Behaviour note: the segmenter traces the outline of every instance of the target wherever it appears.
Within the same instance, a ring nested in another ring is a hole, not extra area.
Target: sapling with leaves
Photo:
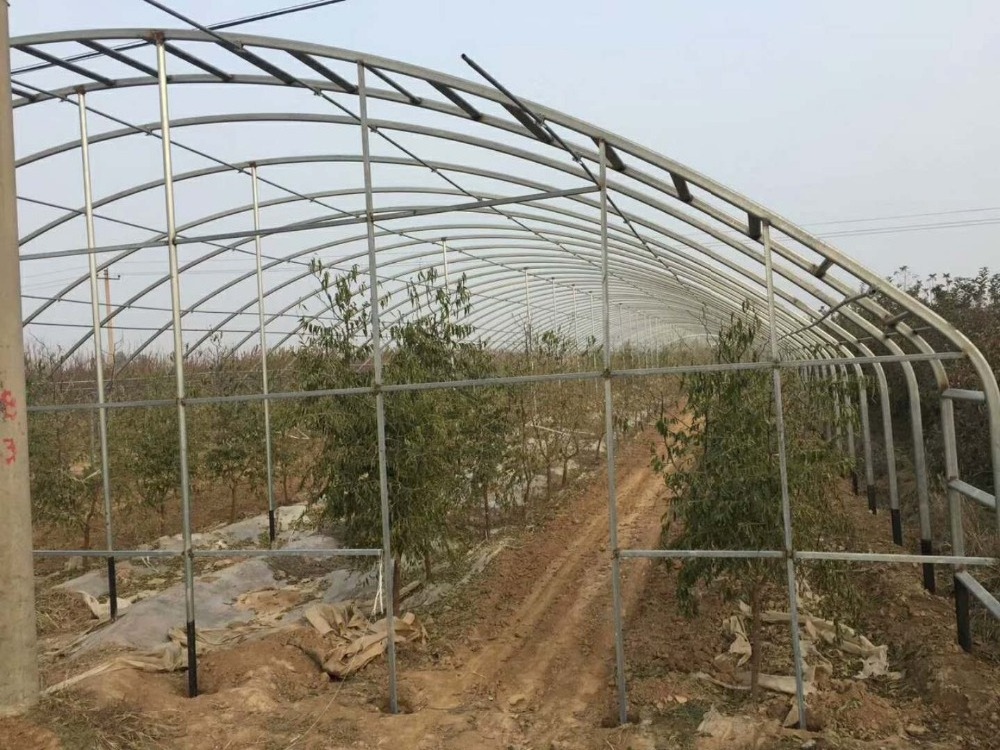
[[[661,416],[656,426],[663,443],[653,453],[653,464],[673,493],[672,513],[665,516],[662,543],[668,549],[781,550],[784,546],[778,442],[771,374],[768,369],[733,370],[684,376],[681,385],[680,413],[673,417]],[[837,480],[843,459],[812,428],[817,399],[825,398],[826,391],[806,389],[796,373],[784,369],[783,401],[785,422],[788,487],[793,509],[795,542],[798,547],[816,549],[847,538],[850,527],[837,499]],[[694,614],[701,586],[715,587],[727,600],[738,599],[748,602],[751,614],[751,638],[750,691],[756,699],[761,666],[762,614],[770,590],[784,580],[785,566],[773,559],[697,558],[683,560],[678,577],[678,601],[684,612]],[[748,302],[739,314],[733,314],[717,335],[714,358],[721,363],[760,362],[765,345],[760,318]],[[841,565],[818,566],[810,581],[834,615],[852,602]]]
[[[476,418],[475,404],[450,388],[394,392],[384,395],[386,464],[395,570],[393,600],[397,606],[402,582],[401,558],[418,556],[427,561],[439,551],[448,552],[463,541],[454,511],[466,503],[470,487],[462,465],[464,436]],[[310,431],[322,439],[314,470],[316,491],[326,519],[339,527],[348,546],[381,547],[381,513],[375,401],[369,394],[317,399],[309,410]],[[391,383],[442,381],[461,378],[469,355],[477,347],[467,342],[473,330],[464,322],[471,311],[470,296],[464,278],[451,286],[440,284],[434,271],[424,271],[404,289],[406,300],[393,309],[391,294],[380,293],[379,303],[383,321],[384,378]],[[306,389],[360,387],[371,385],[370,290],[358,268],[336,277],[318,263],[312,267],[321,285],[318,294],[322,308],[333,313],[333,324],[317,317],[306,319],[299,366]],[[395,308],[394,318],[384,321]]]
[[[254,491],[262,487],[266,477],[265,434],[263,420],[263,408],[259,402],[224,401],[210,404],[205,415],[207,425],[204,455],[202,459],[205,475],[224,484],[229,496],[229,523],[237,521],[237,504],[241,487]],[[241,362],[233,356],[233,352],[222,345],[221,337],[216,336],[207,363],[210,369],[212,390],[220,396],[237,393],[246,380],[246,374],[240,369]]]
[[[79,547],[89,550],[95,522],[103,513],[103,486],[97,435],[96,411],[64,411],[31,413],[28,426],[28,450],[31,456],[31,495],[34,516],[79,534]],[[37,349],[28,353],[26,360],[26,386],[28,401],[33,403],[64,404],[81,400],[91,393],[80,393],[74,381],[81,372],[89,374],[89,365],[78,361],[64,364],[58,351]]]
[[[180,483],[180,456],[176,408],[170,407],[157,407],[148,409],[125,410],[119,421],[121,429],[127,431],[128,439],[126,446],[131,475],[139,502],[155,511],[158,519],[159,534],[167,533],[166,522],[168,499],[178,503]],[[193,465],[189,454],[189,468]]]

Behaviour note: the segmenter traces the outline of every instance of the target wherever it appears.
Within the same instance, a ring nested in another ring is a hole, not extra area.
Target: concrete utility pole
[[[105,297],[106,309],[108,320],[108,328],[107,332],[108,342],[108,349],[107,349],[111,371],[114,372],[115,364],[114,320],[110,317],[112,312],[111,293],[111,278],[109,269],[105,268],[104,273]]]
[[[0,2],[0,577],[0,713],[13,713],[28,707],[37,700],[39,688],[37,667],[31,518],[23,339],[21,320],[19,262],[12,110],[11,104],[8,2]]]

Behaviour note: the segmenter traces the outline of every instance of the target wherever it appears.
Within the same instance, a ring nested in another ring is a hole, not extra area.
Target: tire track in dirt
[[[376,746],[412,747],[418,750],[470,750],[474,748],[547,747],[554,741],[568,741],[571,747],[591,747],[580,742],[598,729],[614,699],[614,663],[606,470],[598,470],[568,491],[559,508],[542,526],[503,551],[471,590],[462,606],[464,624],[448,638],[460,645],[454,651],[455,668],[406,671],[401,676],[402,690],[416,701],[416,713],[381,717],[374,742]],[[657,545],[667,493],[662,478],[650,469],[647,443],[642,434],[622,447],[616,464],[620,547],[646,548]],[[625,560],[622,564],[622,600],[627,622],[643,591],[649,561]]]
[[[593,724],[602,715],[613,690],[608,684],[614,673],[611,591],[611,563],[608,547],[607,490],[606,473],[601,471],[570,511],[586,519],[582,528],[574,525],[571,518],[555,518],[541,535],[554,534],[557,540],[568,537],[564,546],[545,568],[497,636],[467,662],[468,672],[491,688],[501,707],[517,712],[530,707],[534,716],[544,717],[559,726],[569,727],[587,721]],[[636,443],[623,452],[618,469],[619,546],[624,547],[651,547],[657,542],[666,493],[662,478],[649,468],[648,453]],[[630,560],[622,563],[624,612],[628,614],[641,593],[648,562]],[[552,543],[543,543],[540,548],[526,550],[528,554],[544,554]]]
[[[539,643],[546,632],[552,630],[554,613],[561,610],[565,600],[578,592],[578,585],[585,576],[584,568],[594,563],[594,557],[598,555],[605,557],[608,536],[606,494],[605,501],[596,513],[592,507],[578,509],[588,511],[586,525],[556,559],[549,563],[543,576],[535,581],[529,594],[518,606],[512,620],[498,638],[498,642],[480,652],[469,663],[470,669],[483,675],[495,676],[505,662],[524,652],[526,644]],[[620,507],[623,499],[630,497],[636,486],[644,477],[635,472],[627,478],[618,494]],[[610,603],[610,580],[607,580],[608,590]]]

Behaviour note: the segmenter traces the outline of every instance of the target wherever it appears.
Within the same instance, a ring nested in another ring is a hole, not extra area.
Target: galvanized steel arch
[[[32,35],[11,40],[14,48],[37,48],[74,42],[165,39],[225,56],[225,63],[203,66],[207,73],[170,75],[169,85],[270,86],[293,92],[335,95],[344,115],[301,111],[209,114],[124,127],[88,137],[87,144],[112,143],[133,135],[156,135],[161,126],[177,129],[270,122],[367,127],[362,153],[275,156],[229,162],[212,157],[217,165],[172,175],[171,183],[206,180],[214,176],[280,166],[365,163],[364,186],[301,193],[278,185],[292,196],[257,203],[256,209],[314,205],[334,212],[340,226],[365,223],[378,231],[333,238],[268,259],[265,271],[337,248],[345,250],[336,263],[359,261],[375,249],[349,250],[366,239],[399,256],[379,266],[382,281],[396,283],[413,277],[415,264],[440,256],[440,238],[447,237],[453,270],[466,274],[483,300],[472,319],[485,331],[496,331],[495,346],[515,346],[524,328],[514,309],[524,305],[522,294],[538,299],[532,325],[557,328],[578,293],[600,290],[602,266],[615,302],[654,322],[655,344],[700,325],[699,315],[738,315],[741,298],[776,307],[768,325],[787,343],[786,359],[815,351],[845,372],[870,367],[878,384],[892,485],[892,424],[882,350],[903,368],[916,455],[922,541],[929,533],[925,521],[927,482],[917,380],[911,358],[927,361],[940,392],[955,555],[964,555],[958,494],[952,398],[947,371],[925,336],[903,318],[920,321],[949,343],[947,354],[966,357],[978,373],[989,417],[994,486],[1000,489],[1000,390],[986,360],[966,337],[929,308],[778,214],[687,167],[617,135],[536,103],[517,101],[501,90],[401,62],[326,46],[248,35],[216,35],[204,31],[119,29]],[[15,112],[92,93],[104,98],[162,83],[145,67],[143,76],[111,77],[70,68],[72,83],[46,92],[19,86]],[[257,270],[228,277],[176,316],[204,313],[221,316],[191,347],[192,352],[236,319],[308,279],[308,268],[222,313],[207,309],[208,302],[261,274]],[[392,140],[405,156],[369,154],[368,136],[389,138],[388,133],[455,145],[492,158],[490,164],[423,158]],[[158,229],[144,242],[100,247],[100,268],[112,266],[144,247],[163,245],[176,234],[245,214],[255,206],[241,203],[191,219],[170,238]],[[214,248],[184,263],[182,274],[281,228],[268,228],[200,237]],[[361,101],[359,96],[448,123],[438,128],[418,120],[362,119],[340,104],[341,97]],[[410,183],[371,186],[372,164],[426,171],[449,182],[448,189]],[[344,211],[327,203],[330,198],[362,195],[411,195],[413,203],[385,207],[373,221],[364,211]],[[83,138],[49,145],[18,160],[19,171],[81,149]],[[538,191],[545,197],[535,199],[458,186],[456,176]],[[93,208],[109,207],[165,185],[163,176],[94,200]],[[22,247],[44,240],[83,212],[67,208],[63,214],[21,237]],[[172,280],[165,274],[136,292],[101,321],[107,324]],[[25,318],[27,326],[93,278],[91,273],[69,283]],[[600,187],[611,206],[564,184],[594,187],[591,169],[609,164],[613,177]],[[285,318],[313,294],[309,291],[278,304],[280,311],[262,313],[263,329]],[[370,71],[390,88],[360,87],[329,65]],[[868,484],[872,475],[864,378],[858,380]],[[421,216],[460,211],[476,215],[473,222],[420,223]],[[22,253],[23,263],[81,254],[84,249]],[[130,357],[137,357],[177,324],[171,319],[136,346]],[[308,78],[288,74],[284,63],[307,65],[313,72]],[[877,293],[905,312],[893,316],[873,297]],[[268,348],[279,349],[299,333],[295,326]],[[69,347],[68,358],[96,334],[90,331]],[[252,327],[236,345],[241,347],[263,332]],[[635,336],[622,332],[604,343],[621,345]],[[434,200],[472,198],[472,205],[440,204]],[[413,81],[430,88],[433,95],[413,94]],[[552,134],[569,140],[568,155]],[[868,335],[853,335],[847,323]],[[919,354],[907,356],[903,342]],[[122,66],[121,57],[103,60]],[[993,500],[1000,527],[1000,505]],[[613,200],[629,201],[623,210]]]
[[[751,241],[759,241],[759,222],[766,221],[770,227],[823,258],[821,264],[810,263],[776,240],[772,250],[792,267],[774,269],[805,292],[832,305],[837,298],[824,295],[803,275],[792,273],[793,266],[837,294],[848,295],[849,286],[827,273],[833,265],[892,300],[907,312],[931,325],[970,359],[982,379],[990,403],[1000,400],[1000,394],[985,362],[964,337],[936,315],[830,247],[774,213],[694,171],[625,139],[529,101],[526,106],[545,121],[596,141],[603,140],[615,154],[612,168],[674,200],[682,207],[695,210]],[[226,35],[240,45],[309,58],[361,64],[391,85],[393,89],[369,89],[371,99],[412,106],[526,137],[535,146],[546,140],[543,132],[512,110],[504,95],[491,88],[426,69],[382,58],[321,46],[247,35]],[[16,109],[48,101],[58,101],[76,93],[131,89],[155,84],[155,78],[145,76],[80,82],[31,97],[20,97],[13,102]],[[250,113],[242,115],[210,115],[174,121],[172,127],[240,121],[276,121],[323,122],[349,126],[357,117],[308,113]],[[555,167],[554,160],[540,159],[538,154],[459,133],[404,123],[372,120],[372,126],[426,134],[493,149]],[[58,32],[14,39],[15,48],[85,40],[151,39],[148,30],[122,29],[90,32]],[[386,77],[390,73],[427,81],[446,97],[447,101],[414,96]],[[751,258],[755,253],[741,240],[737,241],[679,211],[666,212]],[[289,86],[289,82],[273,75],[279,66],[263,76],[227,71],[224,82],[233,84]],[[163,32],[171,41],[217,46],[217,39],[201,31],[172,30]],[[351,86],[342,80],[310,79],[307,86],[316,90],[351,95]],[[54,145],[19,161],[23,166],[79,147],[79,141]],[[223,81],[216,75],[172,75],[171,84],[217,84]],[[466,96],[505,107],[514,117],[508,120],[476,109]],[[926,342],[899,321],[892,327],[921,352],[932,351]],[[96,135],[92,143],[150,131],[156,123]],[[746,222],[692,193],[694,187],[746,214]],[[663,179],[653,178],[625,161],[626,156],[667,172]],[[884,319],[887,313],[871,299],[859,299],[855,304]],[[596,162],[596,153],[574,144],[574,158]],[[946,373],[940,363],[932,363],[933,373],[941,388],[947,388]],[[1000,433],[1000,418],[991,409],[991,428]],[[800,303],[794,305],[801,312],[818,319],[818,314]],[[708,249],[692,240],[685,243],[699,253]],[[24,238],[25,243],[45,233],[52,225]],[[614,191],[630,195],[625,185],[613,185]],[[908,387],[912,377],[912,366],[905,365]],[[661,234],[677,241],[677,237],[661,226]],[[203,175],[227,170],[223,168],[202,171]],[[893,345],[887,348],[897,354],[900,350]],[[71,212],[60,223],[79,213]]]

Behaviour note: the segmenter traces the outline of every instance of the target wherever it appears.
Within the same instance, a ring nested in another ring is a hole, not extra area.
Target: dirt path
[[[582,731],[597,728],[608,715],[613,695],[614,648],[611,621],[611,563],[608,548],[607,475],[602,470],[567,502],[558,514],[517,549],[505,551],[479,586],[481,595],[473,600],[475,625],[465,645],[456,650],[454,671],[428,670],[403,675],[402,684],[420,695],[418,700],[449,714],[434,727],[438,744],[419,744],[415,747],[498,747],[519,746],[548,747],[551,740],[575,742]],[[647,548],[656,544],[666,493],[662,479],[649,470],[648,447],[640,441],[625,448],[618,462],[619,546]],[[623,605],[627,614],[641,594],[648,563],[628,560],[623,566]],[[483,713],[496,715],[484,723],[485,731],[461,731],[450,744],[445,735],[457,716]],[[399,741],[404,738],[395,733],[383,736],[386,741]],[[419,732],[431,729],[423,720]]]

